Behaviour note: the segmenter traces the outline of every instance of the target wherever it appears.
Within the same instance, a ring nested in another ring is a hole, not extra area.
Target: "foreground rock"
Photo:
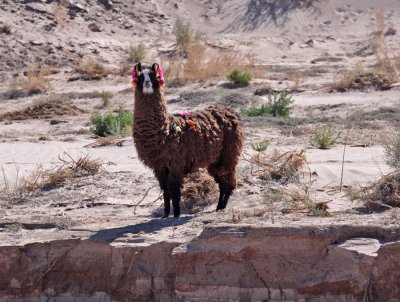
[[[399,249],[400,230],[371,227],[342,226],[318,229],[309,227],[285,228],[238,226],[225,226],[205,229],[198,237],[183,245],[178,242],[161,242],[148,245],[132,241],[122,245],[100,240],[107,239],[108,230],[101,231],[88,240],[63,240],[46,243],[36,243],[23,246],[0,247],[0,301],[14,301],[15,297],[23,298],[27,301],[40,301],[45,298],[57,298],[51,301],[250,301],[398,301],[397,283],[400,275],[394,268],[400,266]]]

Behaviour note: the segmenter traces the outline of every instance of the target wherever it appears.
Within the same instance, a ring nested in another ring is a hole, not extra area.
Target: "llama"
[[[174,218],[180,217],[180,208],[181,190],[185,176],[196,171],[200,168],[207,168],[209,173],[219,185],[220,194],[216,211],[224,210],[231,194],[236,187],[236,180],[235,171],[243,145],[243,132],[239,118],[235,112],[227,108],[212,106],[200,111],[188,112],[183,112],[178,116],[168,114],[167,104],[163,94],[164,81],[162,68],[156,62],[150,67],[145,67],[139,62],[134,68],[132,74],[132,84],[135,90],[133,133],[134,144],[140,160],[153,171],[163,192],[164,204],[164,218],[170,215],[170,204],[172,199]]]

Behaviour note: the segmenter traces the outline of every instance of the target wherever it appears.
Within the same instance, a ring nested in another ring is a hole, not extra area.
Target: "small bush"
[[[235,69],[228,75],[228,79],[235,84],[245,85],[245,86],[249,85],[250,81],[252,80],[252,76],[250,72],[243,71],[239,69]]]
[[[293,102],[292,98],[290,94],[289,96],[287,92],[280,92],[282,93],[273,94],[268,96],[268,101],[266,105],[268,113],[274,116],[279,116],[288,117],[292,108],[291,105],[294,101]]]
[[[4,25],[0,27],[0,33],[8,35],[11,35],[12,31],[11,30],[11,26],[9,25]]]
[[[268,96],[268,100],[266,104],[264,104],[260,107],[256,107],[254,106],[246,108],[242,108],[240,111],[240,115],[248,116],[252,117],[259,116],[271,115],[275,117],[277,116],[288,117],[292,108],[291,105],[294,101],[293,101],[291,96],[286,92],[280,92],[282,93],[273,94]]]
[[[91,59],[84,59],[79,61],[75,66],[75,71],[81,74],[89,77],[93,79],[100,79],[107,76],[109,72],[105,66],[94,59],[90,58]]]
[[[337,140],[340,135],[340,133],[335,131],[332,127],[332,126],[328,125],[321,128],[318,128],[312,136],[310,140],[311,144],[316,147],[320,149],[329,149],[335,144]]]
[[[269,145],[269,142],[266,140],[264,140],[259,142],[253,143],[251,143],[251,148],[255,151],[259,152],[263,152],[266,151]]]
[[[385,153],[385,158],[386,162],[389,166],[393,168],[398,169],[400,168],[400,133],[396,133],[395,135],[386,141],[384,145]]]
[[[123,136],[127,134],[130,130],[132,126],[133,118],[132,113],[123,109],[120,109],[116,116],[111,111],[103,115],[99,113],[94,113],[91,117],[91,122],[94,126],[90,128],[91,132],[99,136]]]
[[[101,99],[102,102],[101,107],[104,108],[108,107],[110,104],[111,99],[113,98],[113,94],[111,92],[107,91],[105,91],[103,90],[100,95]]]
[[[140,44],[134,45],[130,44],[129,46],[124,49],[124,51],[127,55],[127,58],[128,64],[132,64],[137,63],[143,61],[146,57],[146,52],[145,45],[141,42]]]
[[[178,49],[182,52],[186,53],[190,44],[194,41],[194,36],[192,28],[190,22],[186,22],[186,24],[182,19],[178,17],[175,22],[173,30],[176,40],[176,45]]]

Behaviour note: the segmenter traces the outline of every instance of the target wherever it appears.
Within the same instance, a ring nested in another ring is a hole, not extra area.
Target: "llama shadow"
[[[157,231],[161,230],[165,228],[177,226],[182,225],[190,221],[194,216],[182,216],[177,219],[173,217],[164,219],[157,218],[146,222],[128,226],[125,227],[113,228],[99,231],[93,235],[89,238],[90,240],[105,241],[110,243],[127,233],[135,234],[140,232],[149,233],[153,233]]]
[[[294,10],[301,9],[313,9],[313,13],[321,13],[317,5],[321,0],[295,1],[260,0],[250,0],[247,6],[247,9],[243,16],[228,25],[223,31],[224,32],[232,30],[237,30],[241,29],[247,31],[255,30],[263,25],[273,22],[277,26],[284,26],[289,19],[289,13]]]

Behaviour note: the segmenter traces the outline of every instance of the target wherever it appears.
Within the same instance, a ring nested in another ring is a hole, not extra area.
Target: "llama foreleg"
[[[171,196],[172,200],[173,209],[174,213],[174,217],[177,218],[180,216],[180,207],[181,191],[182,181],[181,181],[170,174],[168,180],[168,190]]]
[[[233,173],[229,173],[226,177],[223,177],[219,178],[217,182],[218,182],[220,191],[220,195],[219,200],[216,211],[219,211],[225,209],[232,193],[236,186],[236,177],[234,172],[231,172]]]
[[[159,183],[160,187],[163,191],[164,207],[164,214],[162,218],[166,218],[169,217],[170,213],[170,209],[171,197],[168,186],[168,179],[169,173],[167,168],[155,171],[155,175]]]

